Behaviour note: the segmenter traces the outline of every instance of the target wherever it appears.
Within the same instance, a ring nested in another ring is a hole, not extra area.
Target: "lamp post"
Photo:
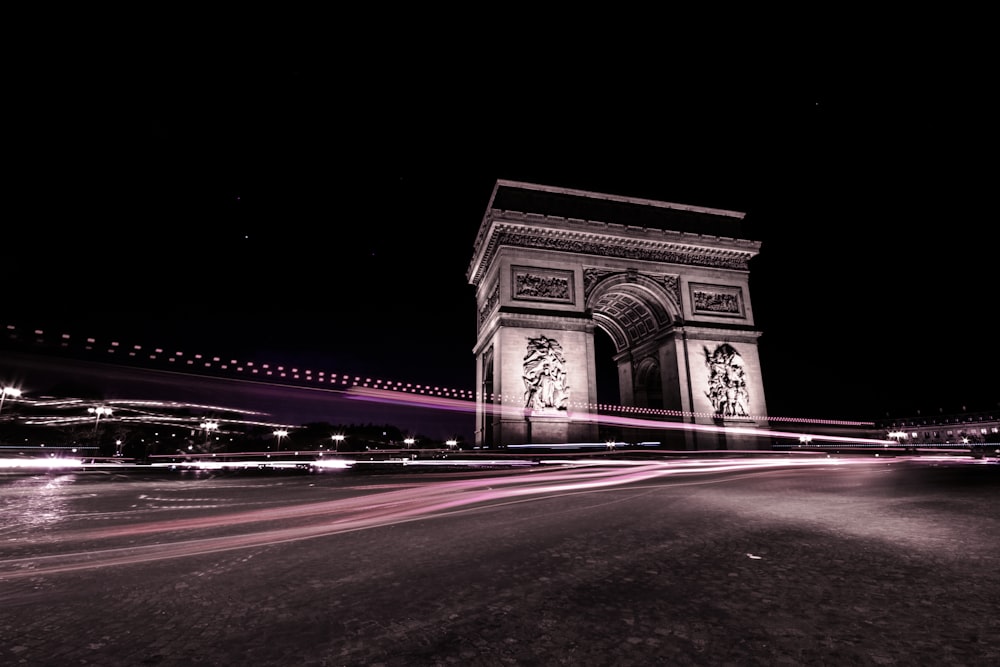
[[[93,433],[95,442],[99,448],[100,446],[100,442],[97,436],[98,432],[99,423],[102,416],[111,415],[113,409],[102,406],[98,407],[94,407],[88,408],[88,412],[95,415],[95,424]]]
[[[453,450],[457,445],[458,444],[456,439],[450,439],[446,441],[446,443],[447,447],[451,450]]]
[[[280,429],[273,432],[277,439],[277,446],[276,451],[280,451],[281,443],[281,438],[288,436],[288,430]]]
[[[332,439],[335,443],[335,451],[339,452],[339,447],[346,437],[342,434],[337,434],[332,436]]]
[[[8,395],[14,398],[18,397],[22,394],[21,390],[11,386],[7,386],[0,388],[0,411],[2,411],[3,404],[4,400]]]
[[[219,430],[219,425],[217,421],[206,421],[201,424],[201,428],[205,430],[206,434],[206,448],[209,448],[211,432]]]
[[[109,416],[113,413],[111,408],[101,406],[101,407],[92,408],[88,408],[88,412],[95,415],[95,424],[94,433],[96,434],[99,425],[99,421],[101,417],[107,415]]]
[[[408,449],[412,447],[412,446],[415,442],[414,438],[410,437],[409,437],[405,439],[404,438],[404,443]]]

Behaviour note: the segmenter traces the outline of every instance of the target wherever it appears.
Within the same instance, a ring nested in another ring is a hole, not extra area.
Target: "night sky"
[[[412,67],[365,75],[318,63],[232,60],[209,65],[156,64],[134,76],[63,69],[39,99],[23,98],[13,155],[17,166],[0,238],[3,324],[55,327],[81,335],[103,335],[170,347],[474,390],[475,299],[466,279],[475,234],[497,178],[746,212],[745,235],[763,242],[749,277],[769,411],[778,416],[855,419],[998,408],[1000,391],[996,382],[997,234],[988,176],[976,155],[985,150],[986,112],[972,100],[917,95],[906,83],[858,88],[845,80],[761,85],[740,70],[697,88],[604,77],[598,86],[586,76],[420,74]]]

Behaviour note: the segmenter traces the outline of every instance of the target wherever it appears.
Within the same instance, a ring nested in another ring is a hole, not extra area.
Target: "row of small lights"
[[[186,355],[182,350],[169,355],[161,348],[154,348],[151,352],[143,353],[143,346],[137,344],[127,351],[127,356],[134,358],[144,356],[150,360],[166,359],[169,363],[180,363],[192,367],[213,368],[217,365],[219,369],[285,379],[312,381],[329,384],[331,386],[375,388],[473,400],[474,396],[473,392],[418,384],[386,381],[358,376],[342,375],[320,371],[314,374],[310,369],[287,368],[281,365],[273,366],[267,363],[257,365],[251,361],[241,363],[234,359],[226,361],[217,356],[208,357],[202,354]],[[115,354],[125,349],[120,342],[114,341],[103,351],[108,354]],[[84,349],[90,351],[98,350],[96,338],[86,338]],[[70,334],[61,334],[59,347],[68,348],[72,345]],[[41,338],[45,335],[43,330],[33,330],[40,343],[45,341]],[[12,337],[16,336],[14,325],[6,325]]]
[[[606,404],[580,404],[586,409],[590,410],[594,409],[624,413],[634,413],[646,415],[682,417],[698,417],[712,419],[719,417],[714,413],[696,412],[662,409]],[[872,426],[871,422],[861,422],[800,418],[757,416],[745,416],[744,419],[810,423],[833,425],[862,426]]]
[[[319,371],[315,374],[309,369],[288,368],[264,363],[257,366],[251,360],[242,365],[238,360],[223,361],[221,357],[215,356],[209,358],[197,353],[187,359],[181,350],[166,358],[168,362],[185,364],[192,367],[198,364],[204,368],[211,368],[217,363],[220,370],[234,370],[238,373],[247,372],[251,374],[321,383],[334,387],[358,387],[444,397],[473,401],[484,395],[471,391],[427,386],[418,384],[388,381]],[[574,402],[570,405],[575,408],[593,412],[602,411],[650,416],[687,417],[713,419],[719,416],[713,413],[683,411],[619,405]],[[747,416],[746,419],[847,426],[871,426],[870,422],[759,416]],[[501,405],[507,402],[517,405],[524,397],[507,397],[491,393],[488,400]],[[146,356],[151,360],[160,359],[164,354],[163,348],[156,348]],[[140,345],[134,345],[127,355],[134,358],[140,356],[144,347]],[[111,342],[105,353],[114,354],[122,348],[120,342]],[[96,338],[86,338],[85,350],[92,351],[96,348]],[[62,334],[60,346],[67,349],[71,344],[69,334]],[[45,336],[43,330],[34,330],[34,335],[40,337]],[[17,327],[8,324],[7,329],[13,332]]]
[[[962,447],[970,445],[970,439],[966,437],[962,437],[961,443],[953,443],[949,442],[941,443],[914,443],[911,447],[931,448]],[[909,436],[904,432],[888,432],[886,436],[895,441],[897,446],[902,446],[902,441]],[[799,437],[799,446],[812,446],[814,437],[810,435],[803,435]],[[890,446],[887,442],[880,445],[874,443],[858,443],[850,446],[878,447],[887,448]],[[844,445],[840,443],[831,443],[823,445],[817,445],[828,448],[844,448]],[[996,453],[1000,453],[1000,448],[998,448]]]

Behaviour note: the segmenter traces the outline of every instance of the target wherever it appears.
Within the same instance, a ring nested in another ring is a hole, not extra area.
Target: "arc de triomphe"
[[[478,232],[467,279],[476,289],[478,337],[474,350],[477,367],[476,444],[482,447],[600,441],[599,424],[609,422],[598,414],[595,331],[602,328],[614,343],[620,403],[635,414],[672,424],[660,431],[623,420],[624,432],[636,440],[655,440],[676,448],[701,449],[746,446],[727,433],[766,427],[766,410],[748,281],[748,261],[759,252],[759,242],[737,237],[743,213],[502,180],[497,182]]]

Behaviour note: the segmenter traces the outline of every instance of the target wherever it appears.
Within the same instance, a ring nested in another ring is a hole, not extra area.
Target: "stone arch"
[[[586,293],[586,307],[597,325],[606,331],[615,343],[618,353],[655,337],[681,319],[676,297],[668,293],[665,288],[651,277],[634,272],[624,271],[592,277],[593,285]]]
[[[594,442],[600,439],[602,423],[611,423],[596,402],[595,332],[600,328],[613,342],[621,408],[655,410],[658,415],[694,424],[766,426],[766,413],[749,290],[749,263],[761,244],[738,235],[742,213],[509,181],[497,182],[479,229],[467,277],[476,290],[477,363],[477,445],[501,447],[517,443]],[[720,411],[711,400],[712,365],[706,362],[711,350],[729,351],[729,345],[741,361],[741,404],[746,410]],[[661,429],[681,436],[684,448],[719,447],[716,436],[703,436],[707,429]]]

